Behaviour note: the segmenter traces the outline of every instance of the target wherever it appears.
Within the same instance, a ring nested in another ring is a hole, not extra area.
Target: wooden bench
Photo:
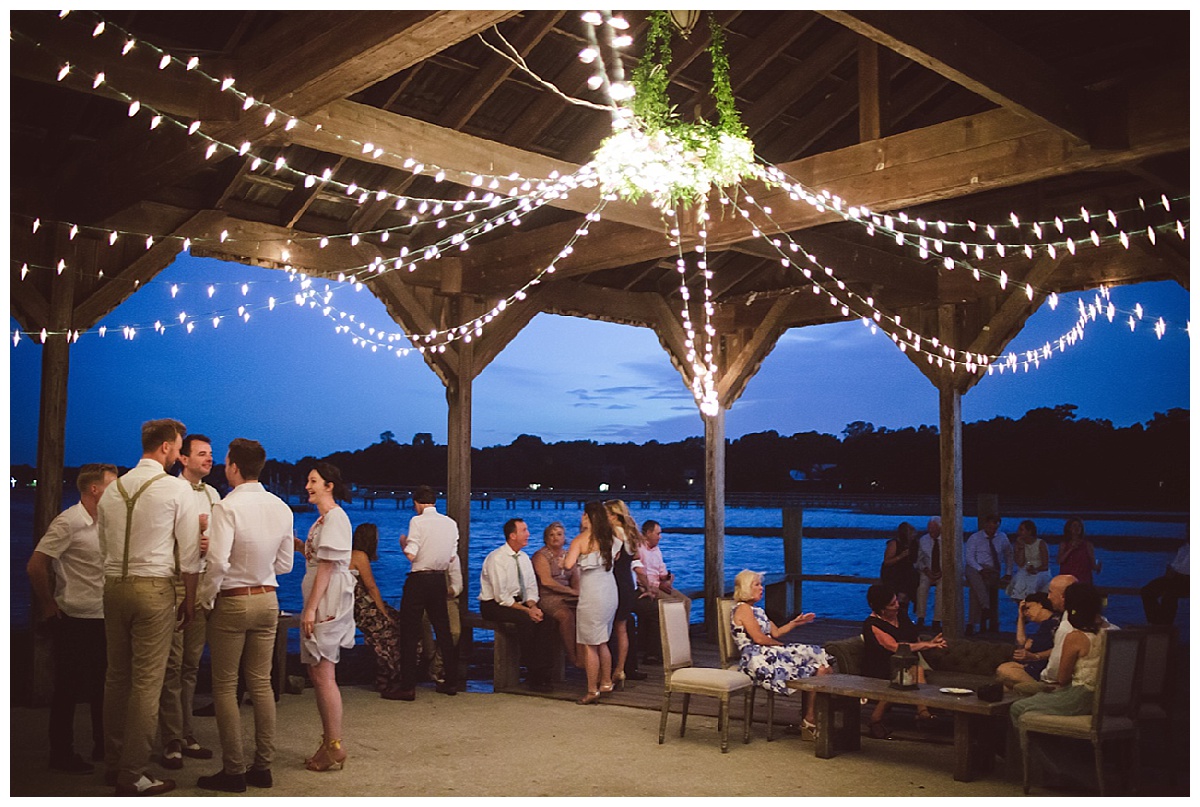
[[[469,630],[477,629],[493,631],[493,689],[498,692],[517,689],[520,685],[521,654],[515,627],[510,624],[492,622],[483,619],[478,612],[468,611],[463,613],[463,628]],[[551,679],[555,684],[565,680],[565,651],[561,642],[557,640],[552,643],[551,656]]]

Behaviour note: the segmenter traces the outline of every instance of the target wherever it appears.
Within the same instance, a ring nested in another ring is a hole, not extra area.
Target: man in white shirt
[[[638,595],[633,607],[638,620],[637,632],[641,651],[647,663],[661,663],[661,647],[658,618],[658,600],[684,602],[685,613],[690,613],[691,600],[673,587],[673,574],[668,571],[660,546],[662,532],[660,523],[654,520],[646,520],[641,527],[641,538],[638,554],[641,565],[633,567],[638,583]]]
[[[271,685],[271,673],[278,622],[277,575],[290,572],[293,565],[293,515],[288,505],[257,482],[267,457],[259,442],[238,437],[230,443],[225,461],[225,474],[232,490],[227,498],[213,507],[207,572],[202,580],[198,601],[211,609],[208,626],[215,710],[222,750],[223,770],[198,779],[199,788],[228,792],[245,792],[247,784],[268,789],[273,784],[271,772],[277,707]],[[254,704],[255,748],[253,763],[248,765],[244,756],[237,690],[239,668],[245,679]]]
[[[401,676],[399,691],[384,690],[382,698],[410,701],[415,699],[415,683],[417,671],[417,649],[422,633],[422,617],[427,614],[434,631],[445,670],[444,680],[436,684],[436,692],[455,696],[458,672],[456,647],[452,639],[447,608],[447,573],[451,565],[458,564],[458,527],[453,519],[436,511],[436,492],[427,486],[419,486],[413,493],[414,508],[417,514],[410,521],[408,532],[400,535],[400,546],[412,564],[405,582],[399,613],[401,644]]]
[[[1012,546],[1006,534],[999,530],[1001,519],[995,513],[982,518],[982,528],[968,538],[964,551],[964,562],[966,582],[970,592],[969,603],[969,617],[965,635],[973,635],[975,623],[982,632],[989,621],[995,629],[996,616],[991,609],[991,599],[1011,574],[1014,563]]]
[[[103,695],[106,661],[103,602],[104,572],[95,520],[98,500],[108,485],[117,478],[117,467],[99,463],[81,466],[76,481],[81,500],[54,519],[33,552],[27,566],[39,622],[48,625],[52,633],[53,691],[49,714],[50,769],[73,774],[90,774],[94,767],[73,750],[73,729],[76,700],[90,703],[93,740],[92,760],[103,759]]]
[[[522,551],[529,541],[529,528],[523,519],[510,519],[504,524],[505,542],[485,558],[481,571],[480,602],[480,615],[485,620],[513,625],[516,629],[523,661],[528,671],[527,686],[535,691],[552,692],[550,673],[552,643],[557,641],[557,627],[553,620],[547,618],[538,606],[537,579],[530,558]]]
[[[105,569],[104,606],[108,664],[104,704],[106,782],[115,785],[117,795],[154,795],[174,789],[174,780],[158,780],[147,774],[157,723],[159,702],[173,631],[185,628],[193,618],[196,586],[199,569],[199,514],[189,484],[166,473],[179,457],[186,426],[174,419],[147,421],[142,427],[143,456],[136,466],[107,487],[97,506],[99,541]],[[174,579],[178,573],[184,578],[185,596],[177,606]]]
[[[917,627],[924,627],[925,623],[930,588],[936,588],[932,629],[941,630],[942,609],[941,564],[941,516],[932,516],[928,522],[927,533],[921,536],[919,540],[917,561],[916,566],[920,575],[916,597]]]
[[[174,633],[160,703],[159,722],[163,751],[160,763],[167,769],[177,770],[183,768],[183,758],[212,759],[212,749],[202,747],[196,739],[191,722],[197,677],[206,637],[207,609],[198,605],[192,622],[183,630]],[[213,459],[210,437],[198,434],[184,436],[179,460],[182,469],[180,477],[190,485],[198,508],[200,528],[201,575],[204,570],[204,559],[208,546],[208,527],[213,504],[220,501],[220,493],[202,481],[212,471]],[[176,578],[177,602],[182,600],[184,589],[182,578]]]

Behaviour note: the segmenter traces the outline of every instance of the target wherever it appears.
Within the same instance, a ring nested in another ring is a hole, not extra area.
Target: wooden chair
[[[1143,637],[1134,631],[1108,630],[1105,635],[1092,713],[1088,715],[1057,715],[1027,712],[1021,717],[1018,727],[1023,766],[1023,788],[1027,795],[1030,789],[1030,768],[1028,735],[1034,733],[1089,740],[1093,745],[1100,796],[1105,796],[1104,742],[1114,739],[1131,739],[1133,748],[1129,765],[1130,781],[1135,782],[1138,768],[1137,737],[1138,675]]]
[[[740,654],[733,639],[731,619],[733,610],[736,606],[736,601],[731,598],[718,598],[718,616],[721,626],[718,638],[721,663],[725,669],[738,669]],[[768,713],[767,718],[767,738],[769,742],[773,740],[773,732],[775,693],[769,688],[766,692]],[[750,707],[747,718],[748,723],[753,723],[754,709],[758,686],[753,686],[750,696]]]
[[[664,693],[660,724],[659,743],[664,741],[672,693],[679,692],[683,694],[680,735],[684,736],[691,694],[696,694],[717,697],[720,703],[718,718],[722,753],[727,753],[730,716],[730,696],[737,691],[744,695],[744,744],[749,742],[751,699],[754,687],[749,677],[737,670],[693,667],[691,653],[687,613],[681,601],[659,601],[659,610],[664,676]]]
[[[1170,666],[1176,644],[1176,628],[1162,624],[1127,628],[1127,632],[1140,634],[1142,638],[1142,650],[1139,665],[1139,691],[1136,715],[1138,726],[1139,738],[1155,738],[1150,747],[1151,757],[1170,770],[1173,782],[1177,768],[1174,755],[1177,749],[1173,748],[1168,733],[1170,722]]]

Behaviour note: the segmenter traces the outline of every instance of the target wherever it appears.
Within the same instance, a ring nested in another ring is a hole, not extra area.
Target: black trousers
[[[446,579],[444,571],[410,572],[405,582],[399,613],[401,652],[401,689],[411,690],[415,686],[418,656],[417,650],[422,634],[422,616],[427,614],[435,635],[435,639],[443,660],[447,683],[454,684],[458,681],[457,649],[452,638],[448,618]]]
[[[1177,611],[1178,599],[1190,596],[1190,575],[1173,573],[1155,579],[1146,584],[1140,591],[1147,623],[1157,625],[1170,625],[1174,623]]]
[[[510,624],[516,628],[518,640],[521,650],[522,662],[527,669],[529,682],[539,684],[550,683],[551,675],[551,653],[552,643],[559,641],[557,622],[552,618],[545,616],[541,622],[536,622],[523,610],[500,605],[493,600],[480,600],[480,615],[484,620]]]
[[[52,700],[50,705],[49,724],[50,755],[52,759],[67,759],[74,753],[73,734],[75,707],[76,702],[84,702],[90,705],[93,747],[103,748],[104,741],[103,722],[103,699],[107,660],[104,620],[68,617],[64,614],[51,621],[53,640],[52,650],[54,667]]]

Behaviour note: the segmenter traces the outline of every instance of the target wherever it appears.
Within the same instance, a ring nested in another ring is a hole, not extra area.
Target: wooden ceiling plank
[[[289,115],[306,119],[319,109],[395,73],[515,13],[515,11],[367,12],[289,15],[283,23],[239,49],[236,60],[247,73],[239,76],[241,89],[278,106]],[[80,201],[72,219],[94,223],[199,170],[206,160],[208,141],[173,132],[147,136],[146,148],[134,151],[110,149],[101,144],[89,174],[76,181],[112,190]],[[286,114],[267,127],[258,113],[242,115],[235,123],[213,125],[208,134],[230,144],[249,139],[259,142],[288,123]],[[214,158],[221,159],[231,156],[220,149]],[[220,95],[216,87],[206,90],[209,96]]]
[[[856,53],[858,38],[849,31],[839,31],[823,41],[785,76],[774,82],[769,90],[743,111],[742,119],[752,136],[759,132],[794,104],[797,99],[813,89],[841,64]]]
[[[466,86],[459,91],[439,116],[438,123],[447,128],[460,129],[516,69],[516,65],[509,59],[493,52]],[[540,42],[567,12],[563,11],[528,11],[518,28],[507,40],[523,58]]]
[[[22,330],[29,332],[36,332],[49,327],[49,302],[29,280],[21,281],[20,276],[20,269],[14,262],[10,272],[10,314],[16,319]]]
[[[906,12],[853,10],[819,12],[852,30],[947,78],[990,101],[1040,122],[1078,144],[1089,142],[1085,111],[1090,103],[1084,89],[1075,85],[1047,63],[959,11],[924,11],[919,15]]]

